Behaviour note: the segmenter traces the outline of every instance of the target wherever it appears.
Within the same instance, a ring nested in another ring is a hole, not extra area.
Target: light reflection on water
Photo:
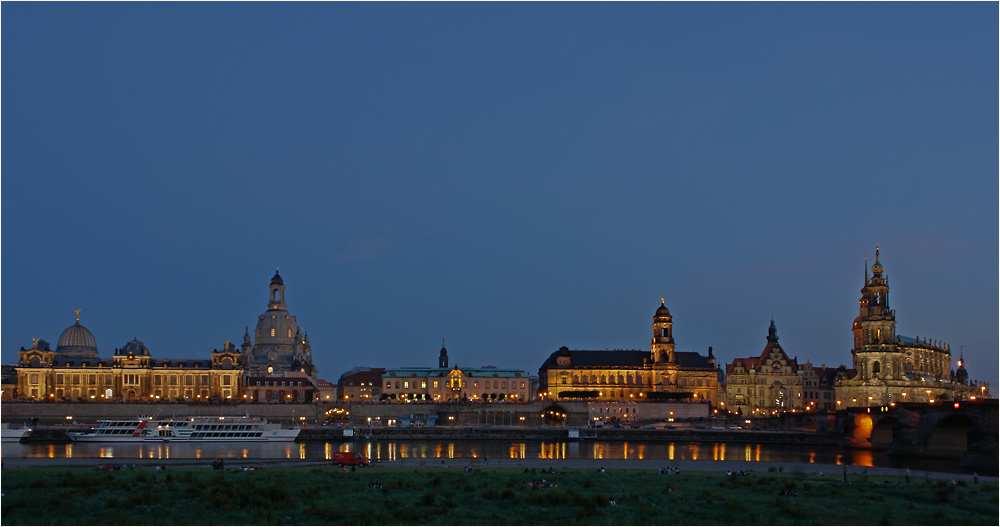
[[[331,460],[334,452],[359,451],[374,461],[394,461],[431,458],[440,459],[473,458],[504,459],[608,459],[748,461],[778,463],[793,462],[899,467],[950,472],[963,472],[956,461],[889,458],[885,453],[865,450],[842,450],[837,447],[757,444],[728,444],[720,442],[562,441],[506,441],[502,440],[458,441],[370,441],[314,441],[298,443],[182,443],[150,444],[115,443],[58,443],[4,444],[2,452],[3,457],[150,459],[212,459],[217,458]]]

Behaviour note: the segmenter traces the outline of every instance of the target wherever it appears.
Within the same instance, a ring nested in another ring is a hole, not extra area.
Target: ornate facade
[[[411,368],[389,369],[382,376],[382,398],[409,401],[458,402],[491,402],[495,401],[526,402],[531,400],[531,381],[528,372],[490,367],[467,369],[457,367],[451,368]]]
[[[853,321],[854,346],[852,350],[853,365],[857,375],[836,384],[837,395],[842,407],[888,406],[897,402],[929,402],[937,400],[957,400],[988,396],[988,384],[970,384],[963,360],[959,359],[957,371],[951,371],[951,348],[945,343],[927,339],[911,338],[896,334],[895,312],[889,307],[889,288],[888,279],[876,248],[876,260],[872,267],[869,279],[867,261],[865,268],[865,279],[859,302],[859,316]]]
[[[768,332],[767,343],[760,356],[736,359],[726,367],[726,410],[743,415],[769,415],[791,411],[836,410],[836,397],[830,370],[824,367],[816,368],[809,363],[799,364],[796,357],[789,357],[779,343],[775,324],[772,319]],[[833,371],[834,379],[837,372]]]
[[[108,402],[113,401],[205,401],[242,399],[242,356],[228,340],[222,351],[214,350],[208,360],[153,359],[146,345],[137,340],[130,341],[120,349],[116,349],[111,360],[99,358],[96,340],[91,332],[80,324],[78,309],[76,323],[62,333],[54,351],[45,340],[36,339],[31,349],[20,348],[17,368],[18,398],[31,400]]]
[[[653,315],[653,334],[650,351],[628,350],[597,351],[591,350],[570,350],[564,347],[551,354],[541,367],[539,373],[540,390],[543,396],[554,399],[576,397],[610,401],[628,401],[659,398],[671,398],[719,404],[720,372],[710,347],[707,357],[695,352],[678,352],[672,334],[672,315],[661,299],[661,305]]]
[[[288,373],[303,373],[311,379],[315,379],[317,372],[312,360],[311,346],[306,332],[298,326],[296,317],[289,314],[285,300],[285,285],[277,270],[269,285],[268,310],[258,317],[252,341],[247,327],[243,340],[242,350],[248,376],[260,377],[280,375]]]
[[[504,369],[488,366],[473,368],[448,367],[449,360],[446,348],[442,346],[439,355],[439,368],[404,368],[384,370],[381,376],[381,392],[377,398],[407,401],[458,402],[526,402],[532,400],[532,380],[527,372],[518,370]],[[370,392],[371,398],[378,394],[377,389]],[[350,394],[345,391],[342,396]]]

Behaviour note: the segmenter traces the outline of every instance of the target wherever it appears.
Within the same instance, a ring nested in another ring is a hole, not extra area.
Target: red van
[[[332,462],[342,467],[346,465],[357,465],[362,467],[366,466],[370,463],[369,459],[356,452],[334,452]]]

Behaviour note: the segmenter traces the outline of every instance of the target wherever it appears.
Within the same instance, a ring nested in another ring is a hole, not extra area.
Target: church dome
[[[670,317],[670,311],[665,305],[664,301],[661,298],[661,306],[655,311],[654,317]]]
[[[270,283],[273,285],[283,285],[283,280],[280,276],[277,269],[276,268],[276,272]]]
[[[258,322],[256,326],[255,337],[255,343],[257,346],[266,345],[271,345],[292,346],[294,338],[299,330],[295,316],[290,315],[286,310],[268,310],[267,312],[259,316]]]
[[[123,355],[144,356],[150,356],[149,348],[145,346],[143,342],[134,339],[130,341],[121,349],[120,354]]]
[[[95,339],[92,333],[77,320],[75,324],[66,329],[61,335],[58,341],[56,352],[65,355],[67,354],[77,356],[91,356],[96,357],[98,352]]]

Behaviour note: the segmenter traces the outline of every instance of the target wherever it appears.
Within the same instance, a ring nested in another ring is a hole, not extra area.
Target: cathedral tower
[[[864,286],[861,291],[862,295],[859,304],[859,315],[855,320],[851,329],[854,334],[854,366],[863,381],[874,381],[899,378],[901,363],[896,342],[895,325],[896,327],[895,313],[888,305],[889,288],[888,281],[879,258],[879,249],[876,247],[876,261],[871,267],[872,274],[870,280],[866,269]]]

